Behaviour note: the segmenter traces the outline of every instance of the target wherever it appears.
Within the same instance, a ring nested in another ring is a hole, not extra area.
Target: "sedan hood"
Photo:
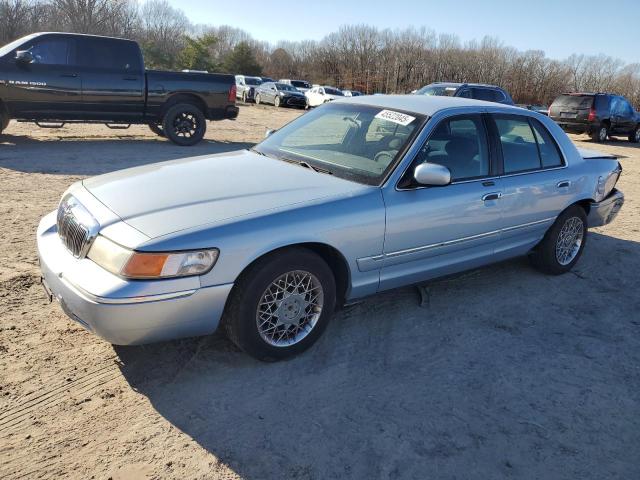
[[[372,188],[326,174],[243,150],[237,152],[165,162],[120,171],[84,180],[83,185],[91,194],[128,224],[151,238],[198,226],[224,222],[236,218],[286,208],[314,201],[350,195]]]

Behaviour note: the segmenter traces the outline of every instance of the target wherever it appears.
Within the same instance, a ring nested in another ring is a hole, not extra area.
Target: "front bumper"
[[[610,194],[605,199],[600,202],[591,202],[588,218],[588,223],[589,227],[596,227],[605,225],[612,222],[614,220],[624,203],[624,196],[622,192],[614,188]]]
[[[218,326],[232,284],[200,288],[199,279],[191,277],[189,284],[172,280],[138,281],[125,280],[109,273],[89,259],[77,259],[64,247],[59,239],[55,223],[55,211],[42,219],[38,229],[37,240],[43,284],[52,297],[59,301],[65,313],[85,328],[111,343],[121,345],[139,344],[212,333]]]

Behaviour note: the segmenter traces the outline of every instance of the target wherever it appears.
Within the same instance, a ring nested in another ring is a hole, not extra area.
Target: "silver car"
[[[356,298],[527,254],[535,267],[550,274],[561,274],[574,267],[584,248],[588,228],[612,222],[623,203],[623,194],[614,187],[622,170],[615,157],[579,150],[552,120],[520,108],[466,99],[407,95],[343,98],[306,113],[249,150],[143,166],[83,180],[69,187],[57,210],[43,218],[36,233],[44,286],[72,319],[113,344],[134,344],[212,333],[220,324],[233,342],[258,359],[279,359],[305,350],[319,338],[337,307]]]

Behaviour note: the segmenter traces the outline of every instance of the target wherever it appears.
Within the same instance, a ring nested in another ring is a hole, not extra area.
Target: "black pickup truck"
[[[22,38],[0,48],[0,134],[11,119],[32,122],[44,127],[58,126],[65,123],[103,123],[113,128],[124,128],[131,124],[148,124],[152,131],[180,145],[194,145],[202,139],[206,130],[206,120],[232,119],[237,117],[235,78],[231,75],[200,73],[183,73],[145,70],[141,50],[138,44],[132,40],[87,35],[58,33],[37,33]]]

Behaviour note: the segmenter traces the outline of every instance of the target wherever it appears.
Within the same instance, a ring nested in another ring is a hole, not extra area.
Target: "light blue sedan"
[[[527,254],[535,267],[552,275],[567,272],[578,261],[587,239],[587,228],[611,222],[623,204],[623,194],[615,188],[622,169],[614,157],[578,149],[551,119],[519,108],[465,99],[406,95],[355,97],[338,100],[309,112],[274,133],[250,150],[155,164],[91,178],[70,186],[57,209],[42,219],[37,237],[44,286],[70,317],[113,344],[134,344],[212,333],[221,324],[232,341],[254,357],[265,360],[288,357],[311,346],[324,331],[337,306],[365,296]]]

